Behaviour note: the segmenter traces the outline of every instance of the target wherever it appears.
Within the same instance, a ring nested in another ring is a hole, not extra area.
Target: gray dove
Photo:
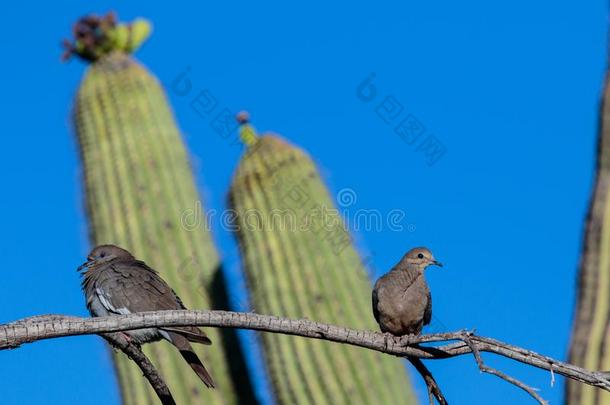
[[[87,258],[87,262],[80,266],[78,270],[83,275],[82,284],[88,310],[93,317],[121,315],[145,311],[170,310],[179,310],[186,309],[179,297],[157,273],[142,261],[138,260],[128,251],[113,245],[100,245],[92,250]],[[211,341],[202,330],[196,327],[185,327],[169,327],[140,329],[123,332],[128,340],[138,345],[165,339],[177,348],[185,360],[208,388],[215,388],[215,383],[189,342],[211,345]]]
[[[432,316],[432,301],[430,292],[424,276],[424,270],[431,265],[442,266],[427,248],[419,247],[411,250],[387,273],[376,281],[372,294],[372,302],[373,312],[382,332],[391,334],[395,336],[401,336],[409,334],[420,334],[423,326],[429,324]]]

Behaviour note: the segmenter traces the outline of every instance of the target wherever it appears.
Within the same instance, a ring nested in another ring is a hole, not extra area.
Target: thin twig
[[[413,365],[422,377],[427,387],[429,400],[430,405],[434,405],[434,401],[433,398],[436,398],[440,405],[449,405],[441,391],[439,386],[431,373],[427,367],[423,363],[419,358],[412,357],[408,357],[408,359]]]
[[[470,348],[475,358],[476,363],[481,371],[487,373],[494,375],[520,388],[526,392],[542,405],[546,405],[549,403],[545,400],[537,393],[535,388],[529,386],[515,378],[508,375],[498,370],[485,365],[483,361],[478,348],[470,339],[470,333],[467,332],[463,334],[462,339]],[[552,367],[551,372],[552,374]]]
[[[405,337],[401,339],[389,339],[385,334],[369,331],[349,329],[344,327],[316,322],[305,319],[291,319],[253,313],[221,311],[208,311],[183,310],[148,312],[117,316],[93,318],[80,318],[51,315],[27,319],[7,324],[0,325],[0,350],[15,348],[22,344],[44,339],[87,334],[96,334],[164,326],[203,326],[227,328],[239,328],[318,339],[357,346],[405,358],[411,357],[420,359],[439,360],[472,353],[480,359],[480,352],[493,353],[525,364],[556,373],[573,380],[610,391],[610,374],[599,371],[591,371],[526,349],[489,338],[478,336],[466,331]],[[482,371],[496,375],[523,389],[540,402],[539,396],[533,389],[498,371],[485,366],[481,361],[479,367],[483,366]],[[421,343],[448,342],[440,346],[422,346]]]

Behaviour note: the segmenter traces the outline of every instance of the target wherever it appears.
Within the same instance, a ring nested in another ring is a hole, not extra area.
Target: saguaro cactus
[[[241,135],[248,148],[235,173],[229,195],[230,204],[236,214],[237,235],[254,308],[258,312],[290,317],[307,317],[321,321],[358,328],[377,330],[371,311],[371,286],[358,254],[352,246],[349,235],[313,162],[305,152],[275,135],[268,134],[259,138],[247,121],[247,115],[241,114]],[[369,351],[325,342],[265,333],[262,337],[264,353],[277,399],[280,404],[380,404],[413,403],[414,399],[404,367],[400,360]]]
[[[130,25],[117,24],[113,16],[84,17],[74,27],[75,41],[68,45],[67,57],[74,53],[91,63],[78,91],[75,104],[75,122],[84,172],[84,184],[91,243],[96,244],[111,243],[123,246],[151,264],[191,308],[210,308],[210,301],[207,288],[219,266],[219,258],[208,230],[202,226],[186,229],[181,220],[183,213],[197,204],[198,196],[185,148],[163,91],[156,78],[130,56],[151,30],[148,22],[139,19]],[[235,389],[229,377],[228,368],[219,335],[215,330],[207,329],[214,346],[196,347],[199,356],[204,359],[219,387],[215,390],[207,389],[171,345],[162,342],[143,347],[166,380],[178,404],[204,403],[209,404],[236,404]],[[137,368],[121,353],[114,358],[125,404],[156,404],[158,400]]]
[[[595,185],[587,219],[579,272],[578,297],[569,356],[570,362],[592,370],[610,370],[610,88],[607,78],[600,108],[600,123],[598,139],[597,172]],[[570,380],[566,384],[566,395],[568,404],[592,405],[597,404],[610,404],[610,394],[605,391]]]

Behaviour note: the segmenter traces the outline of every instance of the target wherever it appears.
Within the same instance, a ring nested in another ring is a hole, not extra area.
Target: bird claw
[[[417,335],[415,335],[411,334],[399,336],[394,335],[388,332],[385,332],[384,335],[385,339],[386,347],[390,341],[396,346],[402,347],[409,346],[411,343],[412,337]]]
[[[410,346],[412,344],[413,338],[419,336],[416,334],[408,334],[396,338],[398,338],[397,344],[402,347]]]

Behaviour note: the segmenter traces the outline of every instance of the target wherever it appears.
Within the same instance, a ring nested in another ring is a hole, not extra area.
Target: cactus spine
[[[591,370],[610,370],[610,88],[607,75],[600,110],[596,182],[589,208],[579,271],[578,296],[569,355],[569,362]],[[610,404],[610,394],[605,391],[570,380],[566,381],[566,403],[577,405]]]
[[[161,274],[191,308],[211,308],[207,287],[219,266],[219,258],[208,230],[201,226],[188,230],[181,223],[182,214],[195,206],[198,196],[185,148],[163,91],[155,77],[129,55],[147,35],[150,27],[146,21],[139,20],[133,25],[117,25],[113,15],[102,18],[85,17],[75,25],[75,42],[68,45],[68,55],[75,54],[91,63],[78,91],[75,104],[75,122],[84,172],[87,211],[90,223],[90,239],[93,244],[111,243],[123,246],[145,260]],[[231,404],[237,402],[219,334],[216,330],[207,329],[214,345],[203,349],[194,345],[200,357],[204,359],[219,386],[216,390],[207,390],[173,347],[164,341],[143,347],[165,378],[177,403]],[[124,402],[130,405],[157,404],[158,400],[139,370],[121,353],[114,356]]]
[[[240,114],[242,140],[249,146],[237,169],[230,189],[229,200],[237,215],[237,235],[254,307],[257,312],[297,318],[306,317],[325,322],[365,329],[377,330],[371,311],[371,286],[358,254],[354,248],[315,165],[306,153],[275,135],[257,136],[247,121],[247,115]],[[262,339],[264,352],[278,404],[390,404],[415,402],[404,367],[399,360],[385,355],[343,345],[273,334],[263,334]]]

